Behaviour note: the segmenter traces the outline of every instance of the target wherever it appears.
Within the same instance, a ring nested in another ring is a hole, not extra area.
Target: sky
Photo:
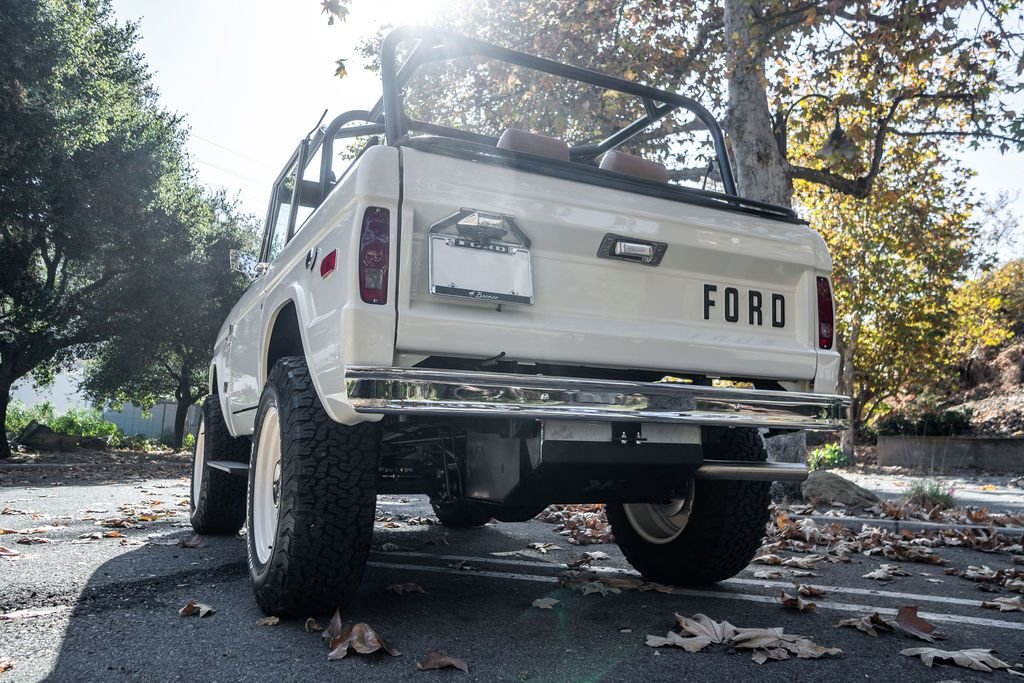
[[[113,0],[117,20],[139,22],[142,39],[138,45],[151,69],[164,106],[184,116],[191,133],[188,147],[202,183],[238,194],[243,209],[261,216],[265,213],[269,188],[293,149],[327,109],[327,121],[345,110],[369,108],[380,96],[379,79],[362,68],[355,46],[379,25],[426,24],[442,4],[469,0],[352,0],[349,20],[329,26],[317,0]],[[975,187],[993,195],[1000,190],[1021,195],[1012,208],[1024,221],[1024,155],[987,150],[963,153],[966,164],[977,172]],[[1005,259],[1024,256],[1024,228],[1014,244],[1003,244],[1000,256]],[[334,76],[335,59],[348,58],[348,76],[342,80]]]

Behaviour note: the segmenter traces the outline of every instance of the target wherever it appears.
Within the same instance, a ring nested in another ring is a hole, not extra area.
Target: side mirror
[[[267,264],[258,262],[255,256],[239,250],[231,249],[229,255],[230,270],[233,272],[238,272],[247,276],[250,280],[254,280],[265,272]]]

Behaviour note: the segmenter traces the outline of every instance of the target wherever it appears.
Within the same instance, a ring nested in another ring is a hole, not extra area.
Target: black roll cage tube
[[[336,139],[384,134],[387,145],[397,146],[407,141],[410,130],[494,146],[498,142],[496,137],[417,120],[407,116],[402,106],[403,88],[419,67],[426,63],[470,56],[482,56],[634,96],[641,100],[645,114],[598,142],[576,145],[570,148],[570,160],[587,162],[628,141],[652,124],[679,108],[686,109],[705,125],[711,136],[724,193],[700,191],[704,195],[745,210],[764,211],[770,216],[797,219],[792,211],[776,205],[739,196],[721,128],[712,113],[691,98],[596,72],[426,27],[408,26],[392,30],[382,42],[380,62],[383,87],[383,95],[370,110],[352,110],[340,114],[324,129],[318,127],[305,138],[289,161],[277,182],[281,180],[297,157],[301,173],[319,145],[323,144],[317,202],[326,198],[336,180],[331,177],[333,148]],[[407,59],[398,67],[397,51],[400,45],[410,41],[417,41]],[[292,204],[299,199],[301,180],[297,175]],[[288,229],[289,240],[295,230],[294,211]],[[270,247],[264,243],[264,252]]]
[[[707,109],[691,98],[613,77],[580,67],[572,66],[472,39],[424,27],[409,26],[395,29],[386,36],[381,47],[381,70],[384,95],[372,113],[377,114],[382,103],[387,144],[394,145],[404,136],[409,128],[424,128],[423,123],[407,117],[402,107],[402,88],[419,66],[427,62],[470,56],[483,56],[561,77],[640,97],[645,110],[644,115],[596,144],[578,145],[570,148],[570,159],[590,160],[624,143],[653,123],[680,107],[692,112],[707,128],[712,137],[725,194],[738,195],[721,128],[715,118]],[[397,49],[403,43],[412,40],[420,41],[401,68],[397,69]]]

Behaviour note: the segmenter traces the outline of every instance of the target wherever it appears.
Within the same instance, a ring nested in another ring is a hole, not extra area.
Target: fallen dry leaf
[[[781,603],[784,608],[795,610],[800,612],[813,611],[817,606],[815,603],[804,600],[798,596],[793,596],[782,590],[781,597]]]
[[[736,631],[735,627],[727,621],[717,622],[702,613],[695,614],[691,619],[675,613],[675,617],[682,631],[691,635],[707,637],[714,643],[726,643],[735,635]]]
[[[431,650],[427,652],[425,660],[416,664],[418,670],[427,670],[447,668],[454,668],[468,674],[468,665],[464,660],[458,659],[441,652]]]
[[[613,586],[609,586],[604,583],[597,581],[581,584],[580,589],[583,595],[588,595],[594,593],[599,593],[602,597],[612,593],[621,593],[621,589]]]
[[[315,618],[311,617],[306,620],[304,625],[304,629],[307,633],[311,633],[320,632],[324,631],[324,628]]]
[[[910,573],[903,570],[898,565],[890,564],[882,564],[879,568],[863,575],[862,578],[866,578],[884,581],[890,581],[899,576],[910,576]]]
[[[997,608],[1002,612],[1024,610],[1024,598],[1020,597],[1002,597],[996,598],[991,601],[984,601],[980,604],[982,608]]]
[[[403,583],[399,584],[391,584],[384,589],[399,595],[411,593],[426,593],[425,589],[417,583]]]
[[[951,651],[928,647],[903,649],[900,654],[907,656],[919,656],[926,666],[932,667],[936,659],[941,661],[952,660],[954,664],[962,667],[985,672],[989,672],[995,669],[1010,669],[1009,665],[991,655],[992,650],[984,649],[970,649]]]
[[[343,625],[335,636],[331,637],[329,644],[330,650],[328,657],[329,661],[343,659],[348,653],[350,649],[359,654],[369,654],[382,650],[392,656],[399,656],[401,653],[388,646],[385,640],[368,624],[362,622],[349,625]]]
[[[21,554],[19,551],[0,546],[0,557],[12,558],[21,556],[22,552]]]
[[[904,632],[912,636],[928,642],[935,642],[936,639],[943,637],[934,629],[936,627],[917,615],[918,607],[914,606],[901,606],[894,621],[897,627]]]
[[[193,534],[180,539],[179,543],[179,547],[185,548],[196,549],[205,547],[206,545],[205,539],[199,534]]]
[[[866,615],[858,618],[845,619],[838,622],[834,627],[853,627],[873,637],[877,637],[878,630],[889,631],[894,631],[893,622],[875,612],[870,615]]]
[[[183,617],[186,616],[197,615],[202,618],[213,614],[217,611],[209,605],[197,602],[194,600],[189,600],[184,607],[179,610],[179,615]]]
[[[587,559],[591,561],[604,561],[610,559],[610,556],[606,553],[602,551],[589,551],[583,553],[581,557]]]
[[[809,577],[818,577],[819,575],[813,571],[803,570],[794,570],[792,573],[793,576],[802,578]]]
[[[774,580],[783,578],[782,572],[775,570],[763,570],[761,571],[757,571],[753,573],[754,578],[759,579]]]
[[[540,598],[536,599],[532,602],[532,606],[543,609],[553,609],[553,605],[560,603],[560,600],[552,598]]]
[[[787,567],[797,567],[803,569],[814,569],[819,561],[826,559],[826,557],[821,555],[810,555],[803,557],[796,557],[785,560],[782,564]]]
[[[17,539],[16,543],[25,545],[48,544],[52,542],[48,539],[39,537],[28,536]]]
[[[14,663],[10,658],[4,657],[0,657],[0,673],[8,671],[14,668]]]
[[[771,565],[780,565],[785,561],[782,557],[772,554],[765,555],[762,555],[754,558],[751,562],[755,563]]]
[[[280,619],[274,615],[269,617],[264,617],[257,620],[256,624],[260,626],[274,626],[279,624]]]
[[[35,513],[30,511],[12,508],[8,507],[4,507],[0,512],[0,515],[30,515]]]
[[[119,531],[114,530],[102,533],[102,538],[123,538],[126,536]]]
[[[1020,579],[1008,579],[1004,584],[1005,588],[1011,591],[1017,592],[1024,593],[1024,580]]]
[[[44,534],[54,530],[66,528],[66,526],[48,525],[40,526],[16,531],[16,533],[24,535]]]
[[[676,646],[681,648],[689,652],[697,652],[713,642],[710,638],[703,636],[684,637],[677,633],[670,631],[665,637],[650,635],[647,634],[645,644],[651,647]]]
[[[546,554],[553,550],[561,550],[560,547],[552,543],[544,543],[535,542],[527,544],[529,548],[538,552],[542,554]]]
[[[805,584],[800,584],[796,585],[798,595],[809,597],[820,597],[825,595],[826,591],[821,588]]]

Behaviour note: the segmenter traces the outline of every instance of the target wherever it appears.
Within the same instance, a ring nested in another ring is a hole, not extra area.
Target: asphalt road
[[[466,532],[397,521],[397,529],[378,524],[374,544],[391,550],[374,552],[358,600],[343,614],[347,620],[370,623],[402,656],[377,654],[329,661],[323,639],[304,630],[302,619],[263,627],[249,586],[243,537],[207,538],[205,547],[194,549],[161,544],[187,535],[186,479],[153,479],[114,484],[102,480],[82,483],[0,486],[0,506],[35,512],[37,516],[0,514],[0,527],[18,530],[48,524],[68,525],[42,534],[50,544],[17,545],[18,535],[0,536],[0,545],[20,551],[21,556],[0,559],[0,658],[9,657],[15,666],[0,681],[84,680],[205,681],[311,680],[640,681],[1012,680],[1008,672],[980,673],[947,666],[929,669],[920,660],[899,655],[901,649],[928,645],[902,634],[884,633],[875,639],[853,629],[833,627],[838,620],[913,604],[948,637],[937,645],[943,649],[988,648],[1013,665],[1024,660],[1024,613],[980,609],[980,600],[993,597],[968,581],[926,564],[902,563],[911,575],[883,585],[860,576],[886,560],[858,555],[851,564],[819,563],[814,584],[827,590],[812,613],[783,610],[777,598],[793,582],[754,579],[753,572],[767,568],[754,564],[737,578],[713,588],[675,590],[672,594],[630,591],[602,596],[559,587],[556,580],[565,563],[585,550],[602,550],[612,557],[598,565],[607,573],[630,571],[614,545],[572,546],[546,523],[495,524]],[[697,653],[645,646],[646,634],[664,635],[675,624],[674,611],[689,616],[699,613],[743,627],[780,627],[843,651],[841,656],[754,664],[749,655],[716,645]],[[148,507],[178,512],[135,529],[120,529],[125,538],[79,539],[82,534],[107,530],[91,518],[119,517],[118,505],[144,506],[155,499],[163,502]],[[1011,566],[1009,555],[945,548],[938,550],[951,566],[986,565],[994,569]],[[381,496],[377,506],[393,517],[431,515],[425,499]],[[415,664],[432,648],[467,661],[469,675],[453,670],[419,672]],[[178,617],[178,609],[193,598],[218,610],[208,618]],[[384,590],[389,584],[419,583],[427,592],[399,595]],[[526,549],[530,542],[553,542],[562,548],[545,554]],[[532,607],[532,601],[546,596],[561,601],[551,611]]]

